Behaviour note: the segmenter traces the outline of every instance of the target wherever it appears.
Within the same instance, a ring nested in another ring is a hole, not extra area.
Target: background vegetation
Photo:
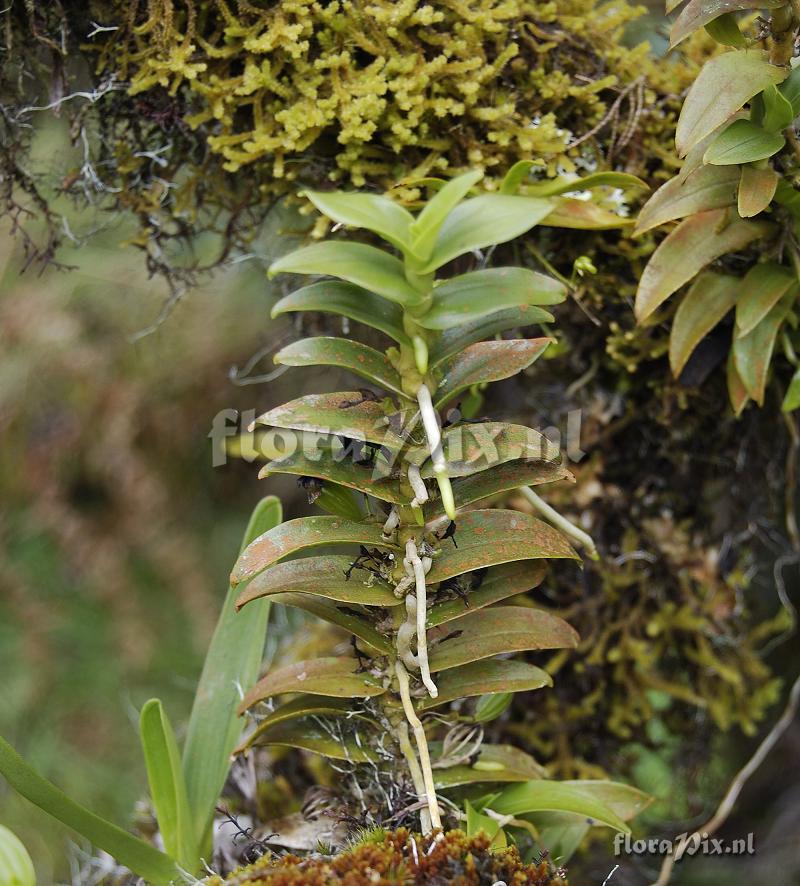
[[[163,91],[140,71],[139,139],[146,152],[172,144],[167,163],[100,152],[93,160],[109,187],[94,201],[111,215],[77,209],[87,174],[81,141],[69,145],[67,120],[37,115],[30,167],[61,214],[44,227],[26,222],[32,241],[4,236],[0,336],[4,353],[0,387],[2,517],[0,521],[0,730],[48,776],[99,811],[125,821],[144,785],[134,725],[136,710],[151,693],[166,699],[178,724],[183,718],[246,518],[255,499],[254,468],[238,461],[211,471],[206,433],[217,409],[270,407],[317,383],[288,373],[262,387],[233,385],[228,370],[299,335],[288,323],[268,323],[268,309],[277,294],[263,278],[263,264],[281,248],[276,231],[304,229],[310,223],[281,210],[260,227],[258,207],[243,209],[234,241],[254,257],[208,279],[193,270],[229,256],[201,214],[190,232],[171,227],[176,194],[193,206],[213,193],[229,201],[221,164],[244,161],[221,141],[194,171],[181,168],[195,137],[169,119],[172,78]],[[654,240],[634,244],[613,228],[606,232],[546,232],[527,244],[567,276],[577,255],[590,254],[599,270],[559,314],[560,348],[530,379],[507,384],[496,407],[562,426],[570,408],[583,409],[585,458],[577,468],[579,487],[552,501],[594,533],[605,559],[581,578],[566,572],[548,591],[586,639],[581,656],[564,662],[553,693],[500,722],[566,776],[603,771],[630,777],[663,798],[650,820],[663,829],[703,820],[776,708],[781,673],[792,673],[781,640],[791,622],[774,593],[785,572],[789,600],[796,591],[784,519],[790,446],[775,390],[768,392],[765,412],[748,411],[736,422],[727,408],[724,380],[711,371],[725,356],[713,336],[679,384],[668,379],[665,324],[634,330],[631,297]],[[586,148],[594,162],[620,164],[656,186],[675,170],[670,139],[680,95],[712,48],[702,37],[691,42],[680,65],[650,62],[642,52],[597,58],[596,46],[609,48],[628,11],[607,6],[587,36],[580,20],[590,3],[570,3],[560,22],[554,4],[516,4],[517,10],[542,18],[540,97],[556,54],[590,65],[595,85],[608,76],[607,88],[552,92],[518,113],[541,121],[529,143],[504,143],[495,120],[474,113],[464,142],[431,148],[385,131],[380,143],[404,149],[410,178],[437,170],[432,155],[448,155],[453,169],[489,159],[501,174],[521,151],[546,153],[549,171],[581,169],[556,130],[584,133],[603,124]],[[757,877],[790,883],[797,869],[788,836],[796,827],[796,799],[780,773],[799,753],[796,733],[775,765],[749,793],[730,833],[755,829],[760,837]],[[250,158],[248,189],[265,208],[282,191],[333,171],[347,183],[389,187],[399,171],[364,147],[356,132],[339,160],[324,139],[309,151],[300,144],[300,173],[276,180],[274,149]],[[24,836],[47,883],[64,864],[64,834],[7,793],[0,800],[0,818]],[[269,489],[285,497],[289,517],[309,510],[293,483],[271,479]],[[194,291],[151,336],[132,339],[188,286]],[[608,872],[607,853],[574,863],[600,882]],[[100,218],[107,229],[77,248],[64,232],[86,233]],[[54,236],[62,245],[58,261],[78,268],[67,273],[47,264]],[[155,59],[171,38],[163,32],[146,46]],[[157,178],[182,184],[164,201]],[[150,245],[146,263],[122,241]],[[128,44],[108,41],[105,64]],[[679,875],[687,884],[704,866],[699,861]],[[469,150],[488,143],[491,156],[475,157]],[[624,142],[625,120],[635,120],[634,133]],[[302,321],[326,331],[320,317]],[[607,113],[621,95],[616,120]]]

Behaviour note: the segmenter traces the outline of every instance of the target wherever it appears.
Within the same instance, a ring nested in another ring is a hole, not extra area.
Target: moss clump
[[[427,886],[481,886],[502,881],[509,886],[567,886],[562,871],[555,871],[546,860],[536,864],[524,864],[515,848],[490,849],[491,840],[483,833],[470,837],[459,831],[451,831],[439,838],[414,834],[404,829],[393,832],[379,831],[354,847],[335,856],[316,856],[305,858],[289,855],[281,858],[265,857],[249,867],[240,869],[224,880],[216,878],[209,881],[209,886],[246,886],[332,886],[339,883],[349,886],[388,886],[396,884]]]

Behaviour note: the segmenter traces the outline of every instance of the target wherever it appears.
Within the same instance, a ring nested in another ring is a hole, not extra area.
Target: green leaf
[[[270,746],[280,746],[304,750],[321,755],[329,759],[342,760],[358,763],[374,762],[379,757],[363,743],[358,742],[355,737],[347,736],[343,738],[334,737],[320,725],[311,719],[300,719],[278,723],[264,730],[259,737],[259,745]],[[350,724],[351,730],[355,731],[352,720],[341,720]]]
[[[741,176],[738,189],[737,206],[739,215],[743,218],[750,218],[767,209],[775,194],[780,177],[773,169],[744,165],[741,169]]]
[[[578,641],[578,636],[574,629],[562,619],[545,611],[521,606],[496,606],[465,615],[429,632],[429,650],[430,670],[434,672],[451,669],[500,654],[545,649],[576,648]]]
[[[500,422],[480,422],[469,424],[460,424],[446,428],[442,433],[441,443],[444,456],[448,464],[448,475],[452,478],[468,476],[508,462],[524,459],[553,462],[561,457],[558,448],[541,433],[528,427]],[[421,476],[429,480],[435,475],[429,449],[423,446],[410,448],[406,454],[407,462],[421,464]]]
[[[492,803],[492,809],[502,815],[520,815],[535,812],[545,811],[574,813],[592,819],[594,823],[607,826],[628,834],[630,830],[620,817],[607,805],[599,801],[589,792],[566,783],[539,779],[505,788]]]
[[[241,733],[241,725],[238,718],[239,686],[249,686],[257,679],[262,659],[269,614],[269,605],[266,601],[253,605],[246,614],[237,615],[235,607],[236,591],[229,586],[216,627],[208,648],[193,703],[183,750],[183,768],[187,795],[194,822],[195,839],[203,854],[209,857],[208,844],[214,811],[229,770],[231,753]],[[274,495],[261,499],[252,512],[241,543],[240,552],[256,538],[279,524],[282,519],[281,502]]]
[[[369,621],[360,615],[350,611],[350,607],[339,606],[335,603],[319,595],[286,593],[282,593],[272,596],[273,601],[283,605],[301,609],[350,633],[362,640],[379,653],[387,654],[392,652],[393,647],[389,640],[376,630]]]
[[[447,217],[484,175],[481,171],[475,170],[463,174],[447,182],[427,203],[411,226],[412,246],[414,253],[426,261],[431,257],[440,230]]]
[[[786,76],[786,69],[771,65],[764,54],[758,50],[735,50],[720,54],[706,62],[690,89],[681,111],[676,132],[676,146],[680,157],[685,156],[689,149],[736,113],[748,100],[771,84],[780,83]]]
[[[475,582],[478,587],[472,587],[471,576],[463,589],[464,599],[457,595],[453,598],[437,602],[428,610],[426,624],[429,629],[447,623],[468,613],[475,612],[485,607],[525,592],[541,584],[547,568],[544,560],[508,563],[489,568],[485,573],[479,573],[482,579],[479,584],[477,578]],[[439,587],[439,593],[444,594],[446,587]]]
[[[387,414],[381,402],[365,400],[359,391],[351,391],[317,395],[307,395],[285,403],[255,418],[253,426],[262,425],[329,435],[341,435],[357,440],[374,442],[396,450],[402,449],[405,444],[386,424]]]
[[[238,709],[242,713],[257,703],[273,696],[288,693],[300,693],[345,698],[362,698],[380,695],[386,691],[382,684],[369,674],[357,672],[357,662],[352,658],[323,657],[300,662],[273,670],[264,677],[246,694]]]
[[[753,266],[741,281],[740,290],[741,294],[736,306],[736,336],[741,337],[748,334],[756,327],[796,281],[795,275],[788,269],[774,262],[765,262]]]
[[[512,746],[483,744],[481,747],[478,758],[473,765],[457,765],[442,769],[434,768],[434,782],[437,789],[444,789],[485,782],[522,782],[543,777],[546,772],[532,757]],[[438,742],[431,742],[431,751],[434,756],[441,745]]]
[[[273,262],[269,269],[269,276],[273,277],[279,273],[315,274],[332,276],[353,284],[401,305],[412,305],[421,301],[422,295],[406,281],[402,261],[384,251],[364,244],[340,241],[327,241],[299,249]]]
[[[527,663],[521,662],[489,659],[476,661],[464,666],[445,671],[438,679],[439,696],[435,699],[425,695],[417,704],[418,710],[427,710],[457,699],[478,696],[487,697],[492,694],[506,694],[533,690],[552,685],[552,678],[543,670]]]
[[[336,281],[322,281],[300,289],[282,298],[273,307],[270,315],[274,318],[284,313],[321,311],[338,314],[381,331],[400,344],[411,345],[411,341],[403,329],[403,312],[399,306],[357,286]]]
[[[552,198],[553,208],[540,222],[542,226],[584,230],[608,230],[633,224],[633,220],[616,214],[590,201],[566,197]]]
[[[473,385],[484,384],[512,377],[534,363],[554,339],[544,338],[477,342],[452,357],[438,364],[436,371],[439,383],[435,393],[434,407],[438,409],[445,403]]]
[[[557,196],[590,189],[601,186],[611,187],[621,189],[634,189],[649,190],[649,185],[641,179],[633,175],[626,173],[604,171],[569,180],[563,179],[555,179],[542,182],[536,182],[528,185],[525,192],[526,196],[544,197]]]
[[[415,318],[417,323],[427,329],[442,330],[457,326],[465,321],[490,315],[499,309],[527,304],[550,305],[562,302],[567,295],[564,285],[552,278],[525,268],[508,267],[479,270],[444,281],[434,288],[432,307],[423,315]]]
[[[748,394],[759,406],[763,405],[768,373],[776,338],[781,326],[795,299],[794,290],[780,300],[749,333],[734,340],[733,350],[736,370]]]
[[[764,115],[761,124],[765,130],[772,132],[778,132],[790,126],[794,119],[795,115],[791,101],[774,85],[770,85],[763,90],[762,97],[764,104]]]
[[[196,871],[199,860],[199,856],[181,763],[180,755],[172,726],[160,700],[151,698],[143,707],[140,714],[140,738],[147,771],[150,794],[166,852],[188,871]]]
[[[696,214],[682,221],[662,242],[653,254],[642,275],[636,297],[635,309],[636,317],[640,322],[646,319],[671,295],[691,279],[709,263],[720,256],[738,250],[773,231],[775,227],[764,221],[750,221],[732,217],[728,210],[718,209]]]
[[[733,348],[731,348],[727,362],[726,371],[728,395],[734,412],[737,417],[741,415],[750,398],[736,368]]]
[[[4,739],[0,738],[0,773],[19,794],[69,828],[77,832],[92,844],[108,853],[120,864],[125,866],[154,886],[169,886],[173,881],[184,882],[183,876],[175,861],[146,842],[96,815],[72,800],[56,787],[37,773]]]
[[[685,179],[678,176],[671,179],[658,189],[643,207],[638,217],[633,235],[637,236],[663,223],[688,216],[695,213],[734,205],[740,177],[739,170],[731,167],[709,166],[698,166]]]
[[[335,366],[347,369],[384,389],[406,398],[410,398],[403,390],[400,376],[384,354],[372,348],[358,342],[336,337],[314,337],[301,339],[281,349],[274,357],[274,362],[279,365],[298,366],[320,365]]]
[[[690,0],[672,26],[670,33],[670,48],[672,49],[695,31],[725,16],[738,31],[735,18],[728,14],[744,10],[777,8],[783,5],[783,0]],[[740,45],[745,41],[740,31],[738,41],[733,37],[717,41],[729,45]],[[716,34],[712,33],[716,40]]]
[[[555,318],[549,312],[537,307],[526,305],[521,305],[516,307],[497,312],[469,321],[464,322],[457,327],[443,331],[431,350],[430,359],[430,366],[433,370],[443,361],[456,354],[472,343],[510,329],[521,328],[533,325],[553,322]]]
[[[550,212],[552,205],[550,201],[542,199],[496,194],[484,194],[461,203],[448,215],[439,232],[431,258],[420,268],[420,273],[429,273],[462,254],[512,240],[524,233],[541,221]]]
[[[4,886],[36,886],[36,875],[32,860],[25,846],[11,830],[0,824],[0,871],[2,871]]]
[[[557,812],[541,812],[526,816],[526,819],[532,821],[539,833],[539,845],[548,848],[551,860],[560,865],[565,864],[578,849],[591,828],[590,821],[585,816],[571,813]]]
[[[727,13],[710,22],[705,25],[705,31],[710,36],[719,44],[738,48],[742,48],[746,46],[747,42],[739,27],[736,17],[733,13]]]
[[[788,413],[800,408],[800,368],[798,368],[794,374],[782,403],[782,411]]]
[[[736,296],[742,281],[738,277],[709,273],[699,275],[679,306],[674,318],[670,334],[669,351],[670,365],[674,376],[678,377],[689,358],[699,343],[723,318],[733,307],[736,301]]]
[[[359,522],[367,516],[366,508],[361,507],[352,489],[334,482],[329,481],[322,484],[322,488],[315,497],[314,504],[327,513],[348,520]]]
[[[260,744],[261,737],[271,728],[280,723],[311,716],[360,716],[351,714],[352,703],[351,699],[309,695],[305,694],[296,697],[280,706],[260,720],[258,726],[234,752],[238,754]]]
[[[625,822],[629,821],[642,812],[653,802],[653,798],[644,792],[627,784],[601,779],[599,780],[566,780],[561,782],[595,798]]]
[[[559,559],[581,559],[561,534],[547,523],[522,512],[499,509],[469,511],[458,516],[456,533],[458,548],[447,546],[439,557],[435,559],[427,578],[430,583],[439,582],[470,571],[503,563],[550,558]]]
[[[490,848],[504,848],[508,845],[505,834],[501,829],[499,821],[488,816],[477,812],[469,802],[468,800],[465,804],[466,820],[466,832],[468,836],[475,836],[480,833],[484,833],[490,840]]]
[[[322,545],[343,544],[347,543],[369,545],[396,550],[396,546],[383,540],[381,525],[357,523],[330,516],[313,516],[300,518],[285,522],[262,534],[247,546],[238,559],[231,574],[231,582],[235,585],[251,579],[268,567],[290,554]]]
[[[339,555],[335,556],[307,557],[280,563],[265,570],[249,582],[236,600],[237,611],[253,600],[277,594],[290,593],[313,594],[335,601],[370,606],[393,607],[404,602],[394,595],[392,587],[386,582],[372,573],[357,569],[353,571],[349,580],[345,576],[346,571],[353,561],[353,556]]]
[[[300,194],[307,197],[319,211],[337,223],[351,227],[362,228],[372,231],[399,249],[407,251],[410,247],[410,227],[414,220],[413,216],[405,209],[386,197],[367,193],[356,193],[305,191]]]
[[[486,723],[491,722],[501,716],[510,705],[513,699],[513,692],[502,691],[491,694],[482,695],[478,700],[473,716],[474,721],[480,723]]]
[[[513,166],[508,170],[501,183],[499,192],[504,195],[514,195],[518,193],[520,187],[527,178],[531,170],[536,167],[542,168],[543,164],[542,161],[520,160],[513,164]]]
[[[768,158],[782,149],[785,144],[785,139],[783,135],[769,132],[748,120],[736,120],[718,135],[708,148],[704,156],[704,162],[719,166],[749,163]]]
[[[800,68],[794,67],[778,88],[782,95],[789,100],[792,106],[794,116],[800,115]]]
[[[275,474],[289,474],[304,477],[314,477],[356,490],[382,500],[397,504],[406,504],[413,496],[413,492],[405,488],[397,475],[377,476],[373,468],[365,464],[359,464],[342,449],[329,452],[320,449],[307,455],[300,451],[278,460],[271,461],[264,465],[259,473],[259,479]]]
[[[572,479],[570,472],[562,465],[551,462],[533,460],[520,462],[515,460],[454,480],[452,486],[456,507],[461,508],[485,498],[525,486],[538,485],[562,479]]]

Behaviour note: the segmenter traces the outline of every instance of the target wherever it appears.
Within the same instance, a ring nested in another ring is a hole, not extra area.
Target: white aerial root
[[[408,736],[408,723],[401,723],[398,729],[398,739],[400,747],[406,759],[418,799],[422,803],[427,803],[427,794],[423,774],[415,753]],[[423,834],[429,833],[432,828],[430,810],[424,806],[420,811],[420,826]]]
[[[415,496],[411,503],[411,508],[420,506],[429,500],[427,489],[421,477],[420,469],[417,465],[413,464],[408,467],[408,480],[414,492]]]
[[[590,535],[565,518],[527,486],[521,486],[518,490],[529,503],[545,518],[586,549],[587,555],[594,560],[599,560],[599,555],[596,546]]]
[[[426,619],[427,613],[427,593],[425,573],[425,567],[419,556],[414,539],[409,539],[406,544],[406,556],[404,563],[409,562],[413,569],[416,586],[416,622],[417,644],[417,659],[420,670],[420,678],[432,698],[437,698],[438,690],[431,677],[428,660]],[[432,561],[426,557],[429,569]]]
[[[438,417],[433,407],[430,393],[426,385],[422,383],[417,393],[418,404],[431,456],[435,476],[441,493],[443,506],[447,515],[451,520],[455,520],[455,507],[452,489],[447,471],[447,465],[442,446],[441,433]]]
[[[426,736],[422,724],[414,710],[410,694],[408,674],[404,666],[400,661],[395,661],[395,669],[399,686],[401,699],[405,716],[412,728],[416,742],[431,827],[436,828],[441,828],[441,818],[435,790],[434,782]]]
[[[400,513],[395,505],[391,509],[383,527],[382,534],[385,538],[389,538],[400,523]]]

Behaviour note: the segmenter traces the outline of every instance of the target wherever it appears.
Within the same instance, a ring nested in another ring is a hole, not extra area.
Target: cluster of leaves
[[[481,267],[438,280],[435,272],[460,258],[517,237],[554,211],[549,198],[512,195],[528,165],[510,171],[500,194],[469,195],[482,175],[472,172],[449,181],[415,216],[386,198],[364,194],[309,192],[306,196],[338,225],[367,229],[395,246],[403,258],[363,243],[331,241],[302,248],[274,262],[270,271],[332,276],[292,292],[276,304],[273,314],[313,310],[342,315],[377,329],[395,343],[382,352],[354,340],[326,337],[299,340],[275,355],[280,365],[345,367],[387,393],[384,397],[368,389],[302,397],[266,412],[254,422],[299,445],[265,465],[261,475],[292,474],[330,516],[293,519],[255,540],[241,555],[231,575],[232,584],[247,583],[236,605],[268,598],[312,613],[351,634],[353,655],[305,660],[271,671],[246,694],[240,710],[253,710],[258,724],[241,748],[275,745],[311,750],[348,765],[372,765],[377,781],[387,769],[396,794],[378,820],[387,820],[403,809],[395,757],[404,755],[425,830],[441,825],[436,792],[471,801],[481,827],[492,821],[483,808],[527,821],[533,815],[549,840],[578,842],[590,821],[618,828],[644,804],[642,796],[628,787],[601,782],[563,784],[547,781],[536,761],[510,746],[483,743],[480,726],[502,713],[512,693],[550,686],[550,676],[538,666],[497,657],[514,652],[575,647],[577,636],[564,621],[520,596],[544,579],[544,560],[578,557],[562,534],[543,521],[516,510],[480,508],[480,501],[512,489],[547,483],[569,475],[544,436],[524,426],[486,420],[473,425],[452,409],[444,426],[439,412],[470,390],[512,376],[534,363],[549,342],[543,339],[484,340],[485,336],[551,319],[544,307],[562,300],[566,290],[558,281],[521,267]],[[360,555],[296,556],[318,547],[360,545]],[[474,713],[466,716],[463,701],[479,695]],[[486,785],[518,784],[486,794]],[[274,708],[271,699],[289,694],[291,699]],[[412,727],[417,751],[409,744],[408,725]],[[450,706],[461,706],[461,724]]]
[[[792,65],[794,42],[800,26],[793,4],[780,2],[764,3],[689,0],[673,24],[670,36],[674,47],[702,27],[717,41],[730,48],[707,61],[686,97],[677,126],[675,147],[684,161],[679,173],[653,195],[639,215],[636,232],[642,233],[669,222],[681,219],[653,254],[641,278],[636,298],[636,316],[642,324],[659,322],[659,307],[686,284],[691,283],[673,318],[668,352],[673,373],[679,376],[702,339],[735,310],[727,369],[728,393],[737,415],[752,400],[763,405],[772,357],[777,345],[796,371],[783,400],[783,409],[788,412],[800,407],[800,361],[797,356],[797,315],[800,202],[796,189],[800,152],[793,124],[800,111],[800,71]],[[744,275],[737,254],[757,243],[759,253],[750,255]],[[737,15],[759,8],[769,19],[747,17],[744,33]],[[668,1],[667,12],[681,4]]]

